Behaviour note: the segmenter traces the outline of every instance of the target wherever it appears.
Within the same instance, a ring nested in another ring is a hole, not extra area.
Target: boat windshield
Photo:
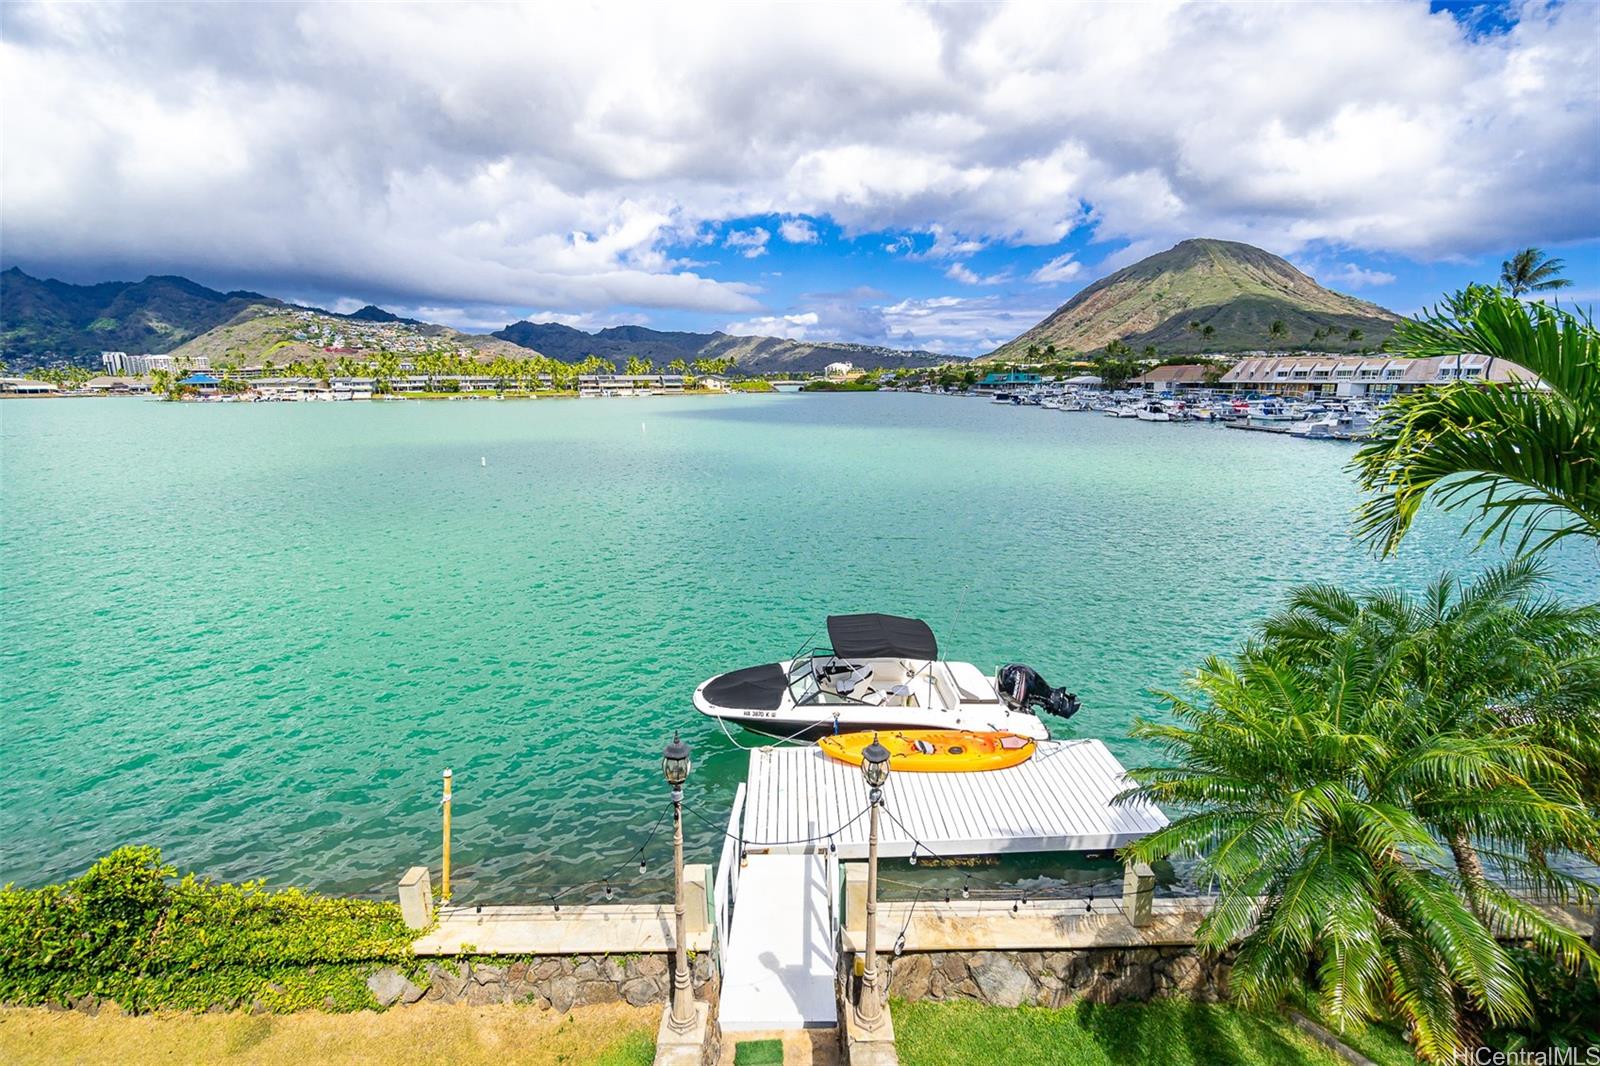
[[[828,649],[819,649],[790,661],[786,674],[789,695],[795,704],[839,704],[885,706],[917,706],[936,708],[956,705],[960,700],[953,685],[944,675],[943,664],[930,660],[913,660],[897,658],[845,658]]]

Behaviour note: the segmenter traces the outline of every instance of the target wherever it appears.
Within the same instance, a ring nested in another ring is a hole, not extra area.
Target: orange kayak
[[[894,771],[927,772],[953,772],[984,771],[1011,767],[1026,761],[1035,753],[1036,745],[1032,739],[1007,732],[976,732],[960,730],[910,729],[877,732],[877,739],[890,753],[890,768]],[[871,744],[874,736],[873,732],[858,732],[824,737],[818,741],[819,748],[831,758],[855,765],[861,765],[863,750]]]

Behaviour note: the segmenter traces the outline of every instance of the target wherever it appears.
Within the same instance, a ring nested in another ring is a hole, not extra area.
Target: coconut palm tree
[[[1564,269],[1564,261],[1558,258],[1547,258],[1539,248],[1529,247],[1518,252],[1502,263],[1500,284],[1512,297],[1519,297],[1530,292],[1555,290],[1571,285],[1570,280],[1560,277]]]
[[[1342,1029],[1393,1014],[1409,1024],[1422,1057],[1448,1061],[1468,1044],[1464,1013],[1477,1011],[1499,1026],[1531,1016],[1530,990],[1496,932],[1527,938],[1573,972],[1600,961],[1583,940],[1486,878],[1466,875],[1438,833],[1440,824],[1465,825],[1486,840],[1529,829],[1540,840],[1571,839],[1592,847],[1595,831],[1560,753],[1535,742],[1526,730],[1462,728],[1452,701],[1413,685],[1411,648],[1385,640],[1388,605],[1323,595],[1337,619],[1302,641],[1267,629],[1231,661],[1213,657],[1191,678],[1185,693],[1161,693],[1176,721],[1139,723],[1135,735],[1162,745],[1173,764],[1129,771],[1139,785],[1127,793],[1184,811],[1170,825],[1126,848],[1128,858],[1145,861],[1176,853],[1196,858],[1198,879],[1217,879],[1218,902],[1197,930],[1197,943],[1213,954],[1237,945],[1229,993],[1243,1004],[1272,1005],[1301,988],[1310,974],[1323,1014]],[[1541,883],[1577,899],[1586,887],[1558,873],[1542,873]]]
[[[1468,507],[1473,513],[1467,527],[1481,526],[1481,539],[1516,537],[1519,550],[1536,550],[1569,535],[1600,541],[1600,336],[1591,320],[1540,303],[1526,304],[1506,292],[1474,285],[1418,319],[1401,323],[1388,345],[1401,356],[1454,356],[1468,351],[1511,363],[1536,376],[1487,387],[1462,381],[1396,397],[1353,462],[1363,488],[1373,494],[1358,511],[1359,532],[1385,555],[1395,550],[1427,497],[1448,509]]]
[[[1288,332],[1285,322],[1281,319],[1274,319],[1270,324],[1268,328],[1268,334],[1270,338],[1276,341],[1280,341],[1286,337]]]
[[[1214,326],[1208,323],[1201,327],[1201,333],[1203,338],[1208,341],[1213,337],[1216,331]]]

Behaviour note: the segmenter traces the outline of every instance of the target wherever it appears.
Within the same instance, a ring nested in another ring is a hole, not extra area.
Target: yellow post
[[[451,896],[450,874],[451,854],[451,823],[452,771],[446,768],[443,772],[443,796],[442,800],[443,822],[443,856],[441,886],[442,899],[447,902]]]

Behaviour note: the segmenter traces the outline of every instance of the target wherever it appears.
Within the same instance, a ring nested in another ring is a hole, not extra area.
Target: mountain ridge
[[[928,352],[840,342],[812,342],[762,336],[742,336],[719,332],[660,331],[636,324],[607,327],[592,333],[556,322],[522,321],[511,324],[491,336],[535,349],[552,358],[578,363],[590,355],[621,362],[631,355],[651,359],[659,366],[679,358],[689,364],[697,360],[732,357],[740,369],[748,373],[816,373],[835,361],[849,361],[861,367],[894,369],[953,361],[953,357]]]
[[[1039,323],[982,358],[986,360],[1018,359],[1032,347],[1081,352],[1101,351],[1114,340],[1138,349],[1153,344],[1161,355],[1246,351],[1271,346],[1313,346],[1332,351],[1377,346],[1401,318],[1381,306],[1327,289],[1277,255],[1248,244],[1208,238],[1192,238],[1121,269],[1085,287]],[[1277,319],[1284,323],[1284,336],[1274,338],[1268,330]]]
[[[131,354],[164,353],[218,360],[272,356],[277,361],[318,357],[325,350],[292,335],[297,331],[286,320],[292,313],[306,312],[359,325],[394,326],[475,351],[481,357],[532,352],[576,364],[592,353],[622,363],[630,356],[650,358],[660,367],[671,361],[733,357],[743,373],[817,372],[832,362],[846,360],[863,367],[895,368],[939,363],[948,359],[933,353],[836,342],[808,342],[772,337],[665,331],[638,325],[612,326],[592,334],[556,323],[519,322],[490,334],[468,334],[443,325],[404,318],[371,303],[349,314],[296,304],[248,290],[218,291],[179,275],[149,275],[139,282],[109,281],[83,285],[32,276],[14,266],[0,273],[0,355],[17,370],[61,360],[97,369],[101,350],[121,350]]]

